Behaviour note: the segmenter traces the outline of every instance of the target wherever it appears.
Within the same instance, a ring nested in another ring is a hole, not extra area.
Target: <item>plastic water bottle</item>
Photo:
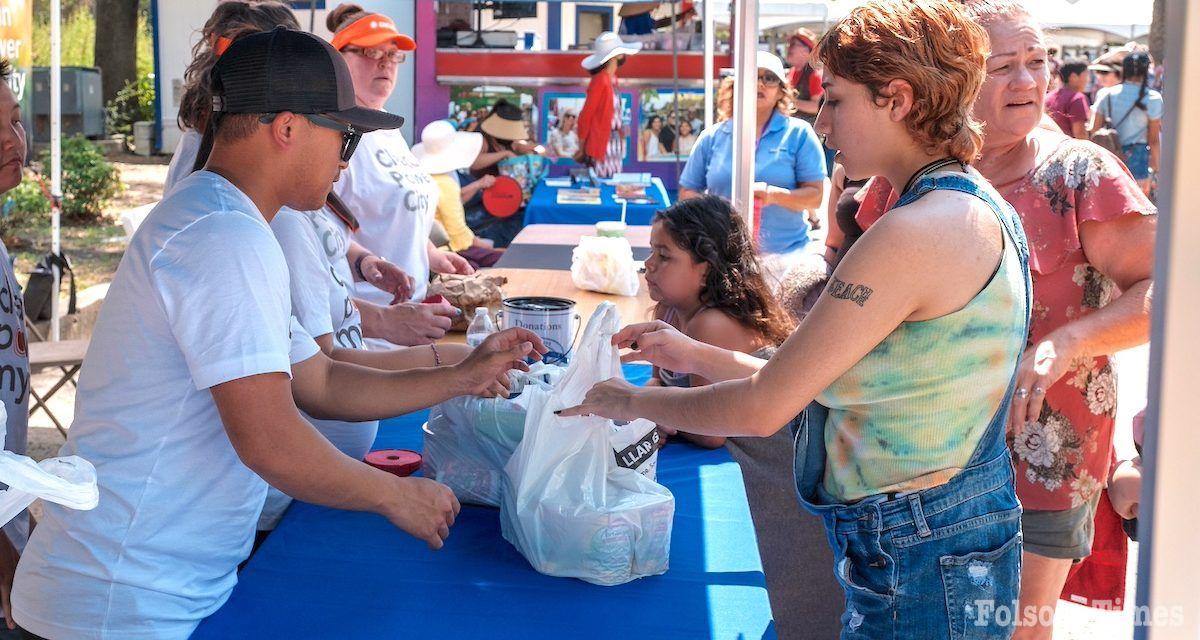
[[[484,341],[488,335],[496,332],[496,328],[489,314],[489,308],[482,306],[475,308],[475,314],[468,328],[466,336],[467,343],[472,347],[476,347]]]

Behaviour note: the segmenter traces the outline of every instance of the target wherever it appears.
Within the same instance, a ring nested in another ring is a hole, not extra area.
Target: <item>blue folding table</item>
[[[434,638],[718,638],[775,638],[775,631],[740,468],[725,449],[706,450],[675,442],[660,451],[657,479],[675,494],[676,508],[668,573],[613,587],[595,586],[578,580],[545,576],[536,572],[500,534],[499,510],[464,506],[444,548],[436,553],[375,514],[340,511],[296,502],[239,576],[239,583],[225,605],[199,627],[193,638],[352,638],[395,637]],[[420,448],[425,411],[383,422],[375,448]],[[626,376],[636,383],[646,380],[648,366],[626,366]]]
[[[542,183],[536,186],[525,208],[524,224],[591,224],[606,220],[620,220],[622,203],[615,201],[615,187],[611,185],[601,184],[601,204],[557,203],[559,188]],[[655,197],[657,202],[653,204],[628,204],[626,211],[626,223],[632,225],[649,225],[655,213],[671,204],[669,196],[660,178],[651,178],[651,184],[646,193]]]

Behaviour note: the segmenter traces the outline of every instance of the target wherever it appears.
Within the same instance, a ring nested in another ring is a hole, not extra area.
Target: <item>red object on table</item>
[[[420,469],[422,462],[422,456],[414,451],[398,449],[386,449],[369,452],[364,458],[364,462],[374,467],[401,477],[408,476]]]
[[[493,186],[483,190],[483,204],[486,211],[493,216],[499,218],[511,217],[520,209],[523,203],[523,193],[520,185],[515,179],[505,176],[496,176]]]
[[[439,294],[434,294],[429,296],[422,300],[422,304],[449,304],[449,301],[443,296]]]

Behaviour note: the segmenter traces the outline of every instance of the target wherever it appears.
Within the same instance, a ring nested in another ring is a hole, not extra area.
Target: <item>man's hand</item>
[[[394,344],[408,346],[430,344],[442,338],[451,327],[453,319],[459,315],[459,310],[448,303],[419,304],[415,303],[399,303],[381,309],[382,321],[370,337],[382,338]]]
[[[390,304],[407,301],[412,295],[415,285],[415,279],[397,266],[377,256],[371,255],[361,260],[361,271],[365,279],[378,289],[394,295],[393,299]]]
[[[430,254],[430,270],[436,273],[446,274],[469,275],[473,274],[475,270],[466,259],[454,252],[436,250]]]
[[[414,477],[397,478],[394,494],[388,497],[388,505],[384,510],[384,514],[392,524],[413,536],[426,542],[431,549],[441,549],[461,508],[460,503],[449,488],[428,478]]]
[[[508,371],[512,369],[528,372],[528,365],[523,361],[527,357],[538,359],[548,350],[537,335],[523,328],[511,328],[490,335],[464,360],[456,366],[458,373],[457,379],[464,385],[463,393],[467,394],[488,396],[495,395],[507,396],[508,386]]]

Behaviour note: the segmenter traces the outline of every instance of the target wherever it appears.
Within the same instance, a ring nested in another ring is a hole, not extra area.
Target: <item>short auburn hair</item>
[[[907,82],[913,87],[914,105],[905,122],[910,135],[931,153],[947,155],[968,163],[976,158],[982,143],[982,126],[971,114],[985,76],[985,60],[989,46],[986,32],[957,3],[946,0],[874,0],[853,10],[827,32],[818,45],[817,54],[828,72],[867,87],[876,103],[882,105],[891,96],[883,93],[889,82],[899,79]]]

